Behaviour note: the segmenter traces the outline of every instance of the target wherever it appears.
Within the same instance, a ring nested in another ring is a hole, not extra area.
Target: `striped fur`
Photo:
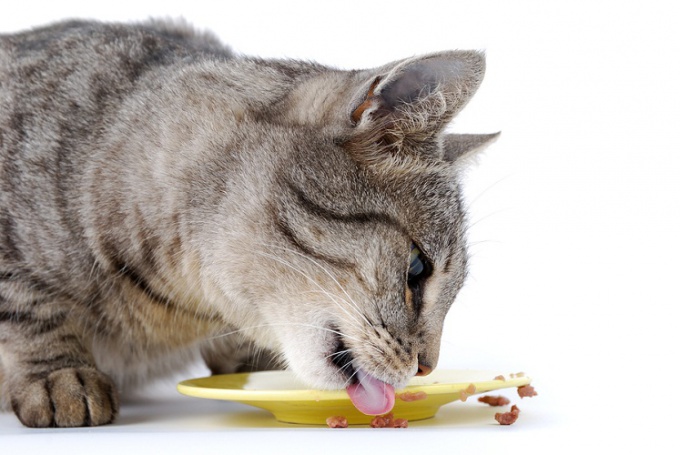
[[[183,24],[155,21],[133,25],[69,21],[13,35],[0,35],[0,396],[26,426],[77,426],[109,423],[117,416],[119,390],[180,367],[201,354],[214,373],[288,366],[313,387],[338,388],[353,380],[351,373],[358,367],[394,385],[402,385],[420,365],[436,365],[443,319],[466,275],[464,211],[457,180],[460,156],[494,138],[490,136],[444,136],[442,130],[474,93],[483,76],[484,58],[475,52],[446,52],[404,60],[370,70],[342,71],[310,63],[236,57],[211,34],[200,33]],[[417,244],[432,264],[433,272],[414,293],[406,280],[411,243]]]

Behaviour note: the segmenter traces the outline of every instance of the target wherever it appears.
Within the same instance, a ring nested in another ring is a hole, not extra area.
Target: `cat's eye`
[[[416,245],[412,243],[409,261],[408,278],[408,282],[409,286],[417,285],[421,280],[428,277],[431,273],[431,267],[430,263],[424,255]]]

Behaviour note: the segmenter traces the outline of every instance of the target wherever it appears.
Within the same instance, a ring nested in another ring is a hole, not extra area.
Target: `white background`
[[[295,57],[346,68],[369,67],[412,55],[446,49],[469,48],[486,50],[488,74],[476,97],[451,126],[455,132],[504,132],[467,175],[466,190],[470,206],[471,279],[447,318],[440,368],[529,372],[540,396],[519,402],[522,413],[516,425],[501,428],[491,419],[494,411],[472,403],[447,405],[436,419],[413,424],[409,430],[352,430],[343,432],[278,425],[266,415],[242,407],[175,396],[172,383],[157,384],[152,391],[155,396],[125,407],[117,425],[99,429],[38,431],[23,429],[11,414],[0,414],[0,446],[3,454],[42,447],[67,452],[135,450],[141,444],[148,450],[207,452],[345,453],[366,451],[392,453],[558,453],[671,452],[677,405],[672,394],[678,351],[678,271],[680,219],[680,150],[679,129],[680,37],[677,14],[670,1],[442,1],[328,2],[196,1],[61,2],[4,1],[0,18],[0,33],[9,32],[67,17],[95,18],[105,20],[138,20],[153,16],[184,17],[198,27],[211,29],[238,52],[266,57]]]

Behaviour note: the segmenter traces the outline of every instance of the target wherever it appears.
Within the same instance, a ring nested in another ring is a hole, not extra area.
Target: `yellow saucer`
[[[228,400],[250,405],[270,411],[276,419],[282,422],[304,424],[326,424],[326,419],[331,416],[345,416],[350,424],[369,424],[373,417],[362,414],[352,404],[345,390],[317,390],[309,389],[295,378],[294,373],[287,371],[266,371],[264,372],[220,375],[183,381],[176,386],[180,393],[193,397]],[[470,383],[474,386],[474,395],[499,389],[523,386],[532,382],[528,376],[504,375],[505,380],[496,380],[498,373],[486,371],[444,370],[436,370],[426,377],[414,377],[404,389],[398,390],[393,413],[396,418],[404,418],[410,420],[419,420],[433,417],[441,406],[461,398],[461,392],[472,389]],[[415,401],[405,401],[399,396],[405,392],[425,392],[426,398]]]

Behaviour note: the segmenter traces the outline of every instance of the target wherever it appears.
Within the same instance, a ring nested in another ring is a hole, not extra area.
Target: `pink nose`
[[[416,376],[426,376],[431,373],[432,369],[431,367],[418,363],[418,370],[416,374]]]

